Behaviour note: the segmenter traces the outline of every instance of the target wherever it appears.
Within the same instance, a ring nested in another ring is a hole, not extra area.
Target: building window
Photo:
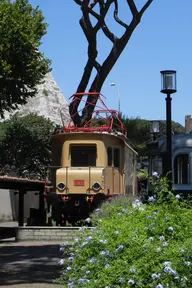
[[[110,147],[109,146],[107,150],[108,158],[108,166],[112,166],[112,148]]]
[[[95,167],[96,165],[96,145],[71,145],[71,167],[88,167],[90,166]]]
[[[119,168],[120,168],[120,152],[119,148],[114,148],[114,167]]]
[[[189,182],[189,154],[180,154],[176,156],[174,162],[174,180],[175,184],[188,184]]]

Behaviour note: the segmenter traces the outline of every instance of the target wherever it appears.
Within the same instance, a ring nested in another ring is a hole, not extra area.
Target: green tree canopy
[[[153,137],[153,136],[150,131],[150,121],[145,119],[135,118],[129,118],[124,116],[123,119],[122,119],[127,131],[127,136],[130,141],[136,150],[140,155],[145,155],[146,153],[146,144],[147,144],[152,141]],[[174,134],[181,134],[185,133],[185,128],[180,124],[176,122],[172,121],[172,130]],[[160,132],[158,135],[158,137],[166,135],[166,121],[160,121]]]
[[[38,116],[34,114],[29,114],[29,115],[22,117],[13,116],[11,119],[0,123],[0,156],[1,174],[5,174],[12,175],[9,173],[13,173],[17,176],[40,179],[44,179],[45,175],[45,166],[50,165],[51,157],[51,145],[50,141],[54,130],[54,126],[52,122],[46,119],[42,116]]]
[[[47,25],[44,21],[44,17],[38,7],[34,8],[29,4],[28,0],[18,0],[14,1],[8,0],[0,0],[0,99],[1,97],[0,106],[0,113],[3,117],[4,110],[9,111],[16,108],[18,104],[25,104],[28,97],[33,97],[36,93],[36,85],[40,84],[47,72],[50,72],[50,62],[39,50],[40,42],[43,35],[45,35],[47,31]]]

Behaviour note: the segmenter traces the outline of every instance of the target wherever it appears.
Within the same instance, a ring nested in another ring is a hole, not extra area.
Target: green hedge
[[[68,249],[67,246],[63,246],[64,254],[69,256],[65,261],[60,261],[64,263],[63,273],[59,280],[61,284],[68,283],[68,287],[110,288],[125,287],[155,287],[159,288],[168,287],[192,287],[192,266],[191,262],[192,254],[192,211],[186,207],[185,203],[180,201],[179,196],[175,196],[166,189],[165,180],[161,180],[157,185],[162,184],[163,189],[158,195],[158,201],[151,197],[149,204],[145,205],[141,204],[138,200],[131,200],[127,198],[122,198],[117,199],[111,203],[106,203],[92,215],[92,217],[95,227],[90,230],[83,226],[78,233],[73,246]],[[86,222],[90,222],[89,218]]]

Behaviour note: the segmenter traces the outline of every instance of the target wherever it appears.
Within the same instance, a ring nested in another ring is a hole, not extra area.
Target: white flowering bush
[[[167,190],[167,186],[165,179],[160,179],[158,184],[158,196],[156,202],[154,197],[151,196],[149,204],[145,205],[141,204],[138,200],[130,201],[121,199],[104,205],[106,212],[102,212],[103,207],[92,215],[95,225],[93,228],[82,227],[75,238],[74,245],[70,247],[63,247],[65,258],[67,253],[69,257],[62,261],[63,267],[63,273],[58,282],[66,287],[108,288],[141,287],[163,288],[166,287],[192,287],[192,211],[186,207],[185,203],[181,201],[180,196],[175,196]],[[159,191],[160,185],[164,190]],[[96,215],[104,216],[101,218]]]

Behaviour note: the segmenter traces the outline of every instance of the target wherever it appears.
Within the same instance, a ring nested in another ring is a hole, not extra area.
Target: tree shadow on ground
[[[17,245],[13,243],[9,244],[5,242],[3,245],[0,245],[0,286],[5,285],[21,284],[30,283],[52,283],[54,279],[55,279],[61,275],[61,266],[57,263],[62,258],[62,252],[59,251],[60,244],[39,244],[37,245],[33,244],[27,245],[27,243]]]

